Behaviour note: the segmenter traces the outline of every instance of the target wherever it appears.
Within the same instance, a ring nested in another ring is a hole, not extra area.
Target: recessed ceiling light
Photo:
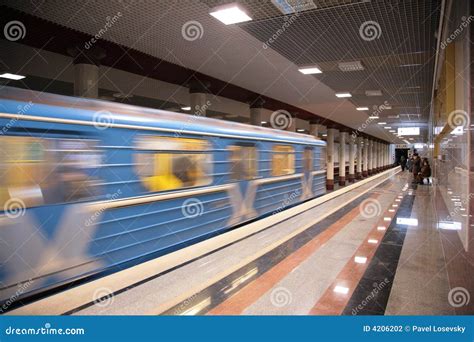
[[[379,119],[379,116],[369,116],[369,119]]]
[[[322,134],[323,137],[327,137],[327,134]]]
[[[397,133],[396,132],[395,130],[389,130],[389,132],[393,133]]]
[[[261,121],[261,124],[267,124],[267,122],[265,121]]]
[[[180,108],[183,110],[187,110],[185,111],[190,110],[191,110],[191,107],[189,106],[184,106]]]
[[[393,128],[389,126],[385,126],[384,129],[390,129]]]
[[[380,125],[384,125],[388,123],[384,122],[379,122],[378,124]]]
[[[366,90],[365,92],[366,96],[370,96],[368,97],[375,96],[382,96],[382,91],[380,90]]]
[[[319,67],[315,66],[309,66],[305,67],[301,67],[297,70],[304,74],[318,74],[322,73],[322,72]]]
[[[14,80],[19,80],[25,78],[25,76],[9,73],[2,73],[4,74],[0,74],[0,77],[3,78]]]
[[[379,243],[378,242],[378,240],[374,239],[368,239],[368,243],[375,244]]]
[[[369,109],[368,107],[357,107],[356,110],[359,111],[365,111]]]
[[[214,8],[210,10],[210,15],[214,17],[226,25],[244,22],[252,20],[252,18],[236,3],[232,3],[227,5],[219,6]]]
[[[401,67],[406,67],[419,66],[423,64],[418,63],[414,63],[412,64],[403,64],[398,66]]]
[[[352,61],[350,62],[342,62],[338,63],[338,66],[341,71],[345,72],[356,71],[360,71],[365,69],[360,61]]]
[[[306,130],[304,129],[297,129],[298,132],[303,132]]]
[[[347,92],[343,92],[341,93],[336,93],[335,96],[339,98],[346,98],[351,97],[353,96],[349,93]]]

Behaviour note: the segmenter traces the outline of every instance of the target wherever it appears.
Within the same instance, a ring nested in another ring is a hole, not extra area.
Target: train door
[[[313,195],[312,187],[313,183],[313,177],[314,163],[313,154],[314,152],[312,147],[306,146],[303,151],[303,161],[302,159],[303,164],[302,187],[302,194],[301,199],[303,200],[311,198]]]
[[[253,206],[255,201],[257,185],[254,180],[258,177],[257,158],[257,146],[253,143],[239,142],[229,146],[229,173],[230,179],[234,184],[229,195],[233,208],[233,216],[228,224],[232,225],[254,218],[258,215]]]

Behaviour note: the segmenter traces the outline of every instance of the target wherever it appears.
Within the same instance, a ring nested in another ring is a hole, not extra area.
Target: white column
[[[354,182],[355,178],[355,143],[354,138],[351,134],[348,139],[349,139],[349,162],[348,179],[350,183]]]
[[[363,156],[363,177],[367,177],[369,173],[369,145],[370,147],[369,139],[367,138],[364,139]]]
[[[323,130],[324,132],[326,128],[326,127],[322,125],[313,123],[310,123],[310,134],[314,136],[319,139],[321,138]]]
[[[369,174],[373,174],[374,172],[374,141],[370,140],[369,155]]]
[[[335,129],[331,128],[329,128],[327,132],[327,146],[326,150],[327,168],[327,172],[326,187],[329,191],[334,189],[334,141],[335,135],[339,132]]]
[[[94,64],[90,64],[80,63],[74,65],[74,95],[79,97],[94,98],[98,98],[98,93],[99,87],[98,83],[99,75],[99,67]]]
[[[345,149],[348,132],[343,132],[341,131],[339,135],[339,185],[344,186],[346,183],[346,177],[345,166],[346,156]]]
[[[379,171],[380,163],[380,144],[379,142],[375,142],[375,151],[374,155],[375,159],[375,163],[374,166],[375,172],[377,172]]]
[[[206,93],[198,92],[191,92],[190,95],[191,113],[200,116],[206,116],[207,108],[207,95]]]
[[[259,107],[253,108],[251,106],[250,111],[250,121],[251,125],[260,126],[262,126],[263,110],[264,109]]]
[[[378,142],[378,170],[380,173],[382,166],[382,143]]]
[[[363,155],[363,151],[362,153],[363,147],[363,138],[361,137],[357,137],[357,162],[356,179],[361,179],[362,175]]]

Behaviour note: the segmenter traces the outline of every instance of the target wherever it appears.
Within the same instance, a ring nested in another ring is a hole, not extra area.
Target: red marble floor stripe
[[[299,249],[287,257],[268,271],[258,278],[244,287],[234,295],[208,312],[211,315],[239,315],[248,307],[255,302],[268,291],[272,288],[295,268],[303,262],[356,217],[360,214],[359,207],[356,207],[320,234],[311,240]],[[379,197],[379,193],[369,197],[372,199]]]
[[[390,222],[382,220],[385,216],[393,219],[399,207],[393,208],[392,204],[400,204],[394,200],[392,203],[374,227],[369,233],[364,241],[350,259],[338,275],[335,280],[309,312],[310,315],[340,315],[348,303],[353,293],[364,274],[373,257],[387,230],[379,231],[376,227],[381,226],[389,227]],[[338,286],[348,288],[348,293],[341,293],[333,291]],[[366,257],[367,261],[363,264],[355,262],[355,256]],[[374,239],[379,241],[375,244],[369,243],[368,239]],[[396,210],[394,212],[389,212],[390,207]]]

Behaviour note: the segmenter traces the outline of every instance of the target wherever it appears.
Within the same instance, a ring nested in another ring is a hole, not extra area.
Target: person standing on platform
[[[402,155],[400,159],[400,164],[402,172],[405,171],[406,165],[406,160],[404,155]]]
[[[413,178],[413,182],[416,183],[417,181],[418,173],[420,172],[421,168],[421,160],[417,153],[414,153],[413,158],[412,166]]]

